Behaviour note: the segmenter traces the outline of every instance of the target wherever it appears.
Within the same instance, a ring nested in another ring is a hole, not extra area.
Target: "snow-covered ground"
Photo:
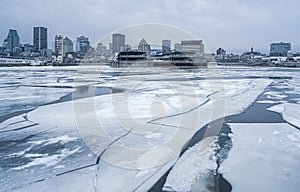
[[[265,172],[265,185],[257,184],[253,191],[265,191],[267,185],[276,182],[276,186],[285,187],[284,179],[291,177],[288,189],[297,189],[299,182],[299,155],[299,126],[298,118],[300,98],[299,69],[263,68],[214,68],[193,70],[145,69],[115,69],[107,67],[95,68],[86,67],[58,68],[0,68],[0,99],[3,104],[0,108],[3,119],[0,125],[0,153],[1,157],[0,168],[0,191],[148,191],[170,170],[165,182],[161,187],[167,191],[210,191],[215,186],[206,187],[214,184],[213,176],[220,172],[231,185],[234,191],[243,191],[253,183],[246,183],[247,179],[259,175],[260,170],[255,171],[255,166],[248,165],[248,161],[256,162],[257,170],[261,167],[271,168],[284,163],[284,168],[276,170],[279,176],[277,180],[273,178],[274,171]],[[182,151],[194,135],[211,122],[230,116],[239,115],[255,102],[261,106],[266,106],[265,111],[275,111],[283,115],[282,123],[257,124],[232,122],[227,122],[232,130],[232,146],[227,159],[220,159],[218,137],[223,124],[209,129],[202,134],[204,138],[186,150]],[[269,157],[258,155],[267,149],[271,151]],[[29,110],[19,115],[18,111]],[[253,160],[246,155],[253,154]],[[278,161],[269,162],[277,157]],[[279,141],[283,143],[278,148]],[[222,162],[219,169],[218,162]],[[242,175],[246,179],[242,182]],[[248,139],[249,134],[253,140]],[[248,169],[252,170],[244,173]]]

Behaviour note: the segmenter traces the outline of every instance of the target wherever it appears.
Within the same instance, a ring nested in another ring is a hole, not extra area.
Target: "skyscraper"
[[[34,51],[37,52],[38,52],[44,49],[47,49],[47,28],[43,27],[34,27],[33,30],[33,39]]]
[[[165,54],[170,53],[171,47],[171,41],[169,40],[162,40],[162,54]]]
[[[80,57],[84,57],[85,53],[86,54],[90,47],[90,43],[89,38],[84,36],[79,36],[81,37],[77,37],[76,42],[76,50],[78,54],[79,52]]]
[[[150,52],[151,48],[150,45],[144,40],[146,39],[142,39],[139,43],[138,48],[139,51],[144,52],[146,53],[147,57],[150,57],[151,55],[151,50]]]
[[[181,51],[182,50],[181,43],[175,43],[174,46],[175,51]]]
[[[119,53],[119,52],[124,50],[125,48],[125,35],[121,34],[120,34],[116,33],[118,34],[113,34],[112,37],[112,52],[115,53]]]
[[[56,35],[55,38],[55,51],[54,49],[55,55],[56,57],[64,55],[63,54],[63,36],[61,35]]]
[[[66,36],[63,40],[63,56],[67,55],[65,54],[68,53],[73,52],[73,44],[72,40],[71,40],[67,37]]]
[[[8,33],[7,37],[4,41],[4,47],[8,50],[11,55],[14,55],[12,54],[16,53],[17,48],[21,47],[20,46],[20,41],[19,36],[16,30],[10,29]]]
[[[72,52],[73,52],[73,44],[72,40],[71,40],[67,37],[63,38],[63,36],[61,35],[56,35],[55,38],[55,55],[58,56],[65,56],[65,53]]]

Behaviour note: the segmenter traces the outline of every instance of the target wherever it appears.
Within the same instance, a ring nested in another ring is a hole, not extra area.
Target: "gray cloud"
[[[209,49],[214,50],[219,47],[223,47],[230,52],[242,52],[251,48],[251,46],[264,52],[268,51],[270,42],[275,41],[284,41],[291,42],[293,47],[293,51],[300,51],[300,15],[299,11],[300,3],[298,0],[279,0],[275,1],[267,0],[263,1],[257,0],[248,1],[242,0],[230,0],[226,1],[216,0],[164,0],[142,1],[114,0],[30,0],[24,1],[20,0],[0,0],[0,40],[2,41],[6,36],[9,28],[13,28],[17,29],[23,43],[32,43],[32,26],[48,26],[50,42],[55,34],[60,34],[67,35],[74,40],[76,36],[83,35],[89,36],[92,42],[96,42],[102,37],[107,34],[118,29],[131,25],[145,23],[159,23],[171,25],[178,27],[190,32],[205,41]]]

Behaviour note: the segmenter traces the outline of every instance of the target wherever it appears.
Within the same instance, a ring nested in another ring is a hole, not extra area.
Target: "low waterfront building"
[[[168,66],[183,67],[191,67],[196,66],[192,59],[189,56],[182,52],[176,50],[169,53],[158,55],[152,57],[153,62],[153,66],[164,67]]]
[[[118,54],[116,62],[113,63],[113,67],[174,67],[185,68],[196,67],[200,66],[198,65],[190,58],[185,54],[181,52],[175,51],[169,52],[171,53],[154,55],[152,57],[147,59],[147,55],[146,52],[141,51],[137,50],[129,50],[127,51],[123,51]]]
[[[6,47],[2,46],[0,46],[0,55],[7,55],[6,51]]]
[[[288,52],[291,51],[291,43],[287,43],[282,42],[278,43],[271,43],[270,46],[270,57],[283,57],[287,56]]]
[[[126,51],[121,51],[117,56],[117,62],[113,63],[113,66],[116,67],[124,67],[133,66],[133,65],[137,66],[141,64],[145,61],[147,56],[146,52],[137,50],[124,50]]]
[[[37,58],[31,58],[19,57],[4,56],[0,56],[0,67],[4,67],[19,66],[31,66],[42,65],[43,63]]]
[[[202,40],[185,40],[181,41],[181,51],[191,55],[203,55],[204,53],[204,45]]]
[[[245,62],[256,62],[262,60],[263,57],[265,56],[267,56],[258,51],[254,51],[254,49],[255,48],[251,47],[250,51],[246,52],[244,52],[241,56],[242,61]]]

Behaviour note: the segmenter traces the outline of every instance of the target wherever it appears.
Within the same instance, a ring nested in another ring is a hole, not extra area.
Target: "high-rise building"
[[[55,48],[54,53],[56,57],[61,56],[63,56],[63,36],[61,35],[56,35],[55,38],[55,43],[54,41],[55,45]]]
[[[73,52],[73,44],[72,40],[71,40],[67,37],[64,38],[62,35],[56,35],[55,38],[55,51],[54,51],[56,56],[65,56],[67,52],[68,53]]]
[[[5,39],[3,44],[6,49],[9,53],[9,54],[14,55],[20,47],[20,41],[19,36],[16,30],[10,29],[8,33],[7,38]]]
[[[125,48],[125,35],[121,34],[120,34],[116,33],[118,34],[113,34],[112,37],[112,52],[115,53],[119,53],[119,52],[124,50]]]
[[[98,43],[96,48],[96,52],[99,54],[105,53],[107,51],[107,47],[102,44],[103,43]]]
[[[90,43],[89,38],[84,36],[79,36],[81,37],[77,37],[76,42],[76,52],[79,53],[80,57],[84,57],[85,53],[86,54],[90,47]]]
[[[171,40],[162,40],[162,54],[165,54],[170,53],[171,49]]]
[[[270,56],[275,56],[279,57],[281,56],[283,57],[287,56],[288,52],[291,51],[291,43],[287,43],[281,42],[279,43],[271,43],[270,46]]]
[[[175,43],[174,46],[175,51],[181,51],[182,49],[181,43]]]
[[[109,46],[109,51],[113,52],[112,51],[112,43],[110,41]]]
[[[67,54],[68,53],[72,53],[73,51],[73,44],[72,40],[71,40],[67,37],[64,38],[62,35],[56,35],[55,38],[55,44],[54,53],[56,58],[56,62],[61,63],[65,61]],[[43,50],[44,54],[48,56],[49,54],[50,56],[50,51],[46,50]]]
[[[138,48],[139,51],[144,52],[146,53],[147,57],[150,57],[151,56],[151,52],[150,49],[151,51],[150,45],[144,40],[146,39],[142,39],[139,43]]]
[[[44,49],[47,49],[47,28],[43,27],[34,27],[33,30],[33,42],[34,50],[35,52],[39,52]]]
[[[71,40],[67,37],[66,36],[63,40],[63,56],[67,55],[65,54],[68,53],[73,52],[73,44],[72,40]]]
[[[203,54],[204,52],[204,45],[202,40],[185,40],[181,41],[181,46],[182,52],[184,52],[192,54]]]

